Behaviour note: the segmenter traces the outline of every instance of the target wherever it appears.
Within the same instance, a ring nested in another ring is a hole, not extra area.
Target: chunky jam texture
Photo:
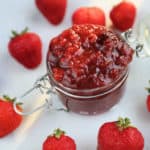
[[[97,25],[73,25],[72,27],[66,30],[56,37],[51,41],[47,58],[48,64],[48,69],[52,70],[55,80],[67,87],[77,89],[90,89],[104,86],[114,81],[121,76],[122,73],[130,62],[131,62],[133,54],[133,49],[127,44],[117,35],[113,32],[106,29],[105,27]]]

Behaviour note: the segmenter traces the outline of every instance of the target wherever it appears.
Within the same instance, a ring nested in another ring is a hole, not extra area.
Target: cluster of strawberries
[[[12,56],[19,62],[27,68],[32,69],[33,69],[39,66],[42,60],[42,43],[40,38],[38,34],[27,32],[27,28],[20,33],[15,32],[17,31],[12,31],[13,35],[9,43],[9,51]],[[113,23],[116,28],[122,31],[124,31],[132,27],[133,26],[136,15],[136,7],[130,2],[123,1],[114,7],[113,8],[110,13],[110,17]],[[50,0],[35,0],[36,6],[49,22],[55,25],[56,25],[60,24],[63,19],[64,18],[67,5],[67,0],[54,0],[56,1]],[[104,11],[100,8],[96,7],[82,7],[80,8],[79,8],[74,12],[72,16],[72,20],[73,24],[96,24],[105,26],[106,22],[106,19]]]
[[[129,119],[127,118],[119,118],[118,121],[104,123],[100,128],[98,132],[97,141],[97,150],[143,150],[144,146],[144,139],[142,135],[138,129],[134,127],[131,126],[131,123]],[[56,129],[53,135],[52,135],[48,137],[47,138],[43,144],[43,150],[76,150],[76,146],[75,142],[71,137],[64,135],[64,131],[59,130],[61,129]]]
[[[134,23],[136,15],[136,7],[130,2],[123,1],[114,7],[113,8],[110,13],[110,18],[112,21],[112,22],[116,28],[122,31],[124,31],[132,27]],[[62,1],[57,0],[53,1],[45,0],[36,0],[36,4],[41,13],[46,17],[49,22],[55,25],[58,25],[63,20],[65,13],[67,5],[67,0],[60,0]],[[74,12],[72,16],[72,20],[73,24],[96,24],[103,25],[103,27],[106,23],[105,14],[103,10],[101,8],[97,7],[83,7],[79,8]],[[55,11],[55,15],[54,13]]]
[[[144,146],[144,140],[143,136],[139,130],[135,127],[131,126],[131,122],[128,118],[122,119],[124,118],[119,118],[118,121],[108,122],[104,123],[99,129],[97,139],[98,143],[97,149],[100,150],[143,150]],[[13,110],[13,103],[15,100],[8,97],[9,96],[4,96],[4,97],[0,99],[0,137],[3,137],[14,131],[21,123],[23,118]],[[74,140],[70,137],[66,135],[65,136],[65,132],[59,129],[56,129],[53,134],[47,137],[43,143],[43,150],[76,150],[76,144]],[[19,103],[16,108],[21,111],[22,109]]]
[[[15,32],[17,31],[12,31],[13,36],[9,42],[8,47],[10,54],[20,63],[25,67],[29,69],[33,69],[37,67],[41,64],[42,60],[42,42],[40,38],[36,33],[28,32],[28,31],[27,27],[20,33]],[[110,13],[110,17],[113,23],[116,28],[122,31],[129,29],[134,23],[134,22],[136,15],[136,7],[130,2],[123,1],[117,5],[112,9]],[[50,23],[57,25],[63,20],[65,13],[67,5],[67,0],[54,0],[56,1],[50,0],[35,0],[36,5],[42,14],[47,18]],[[102,9],[95,7],[82,7],[78,9],[73,13],[72,18],[74,24],[90,24],[88,23],[104,25],[106,21],[104,12]],[[150,103],[148,100],[147,104],[150,111]]]

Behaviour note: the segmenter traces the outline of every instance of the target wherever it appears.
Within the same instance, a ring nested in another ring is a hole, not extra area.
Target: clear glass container
[[[65,87],[54,79],[50,64],[49,63],[48,56],[49,58],[49,52],[47,55],[47,73],[36,81],[33,87],[26,92],[14,102],[14,108],[17,113],[23,115],[29,115],[38,110],[42,108],[47,109],[71,111],[84,115],[94,115],[99,114],[108,110],[118,103],[123,95],[125,91],[126,79],[127,81],[128,75],[128,66],[120,73],[118,78],[104,86],[92,89],[74,89],[66,87]],[[51,96],[51,98],[53,94],[57,94],[59,97],[59,99],[65,107],[59,108],[54,108],[52,99],[49,97],[50,98],[45,98],[45,104],[27,112],[21,112],[17,109],[16,105],[19,101],[21,99],[31,93],[34,89],[39,89],[41,93],[41,94],[46,93],[46,95]],[[121,34],[122,37],[128,44],[132,45],[135,52],[138,57],[142,56],[141,52],[143,52],[143,44],[140,44],[138,40],[131,30],[129,30]],[[147,53],[144,52],[145,57]]]

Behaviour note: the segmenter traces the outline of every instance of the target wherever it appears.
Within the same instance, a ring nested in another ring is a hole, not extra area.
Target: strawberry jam
[[[105,27],[97,25],[73,25],[72,27],[66,30],[56,37],[52,39],[47,56],[47,65],[50,77],[51,84],[57,87],[57,90],[62,101],[67,107],[73,111],[85,114],[96,114],[100,112],[104,111],[110,108],[119,101],[120,98],[123,93],[124,85],[125,81],[127,77],[128,64],[131,62],[133,54],[133,49],[127,44],[117,35],[112,31],[106,29]]]

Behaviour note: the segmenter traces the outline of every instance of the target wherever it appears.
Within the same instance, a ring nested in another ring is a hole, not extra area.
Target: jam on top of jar
[[[48,53],[47,57],[48,65],[48,69],[52,69],[53,76],[56,81],[67,87],[75,89],[90,89],[104,86],[114,81],[121,76],[122,73],[126,68],[132,59],[133,53],[133,49],[126,43],[117,35],[112,31],[108,30],[104,27],[99,25],[93,25],[87,24],[85,25],[74,25],[70,28],[66,30],[52,40],[50,44]]]

